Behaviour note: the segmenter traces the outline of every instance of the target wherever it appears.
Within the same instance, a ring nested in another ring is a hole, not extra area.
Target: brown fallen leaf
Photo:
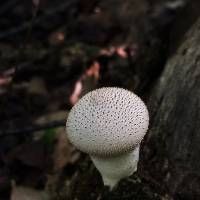
[[[119,46],[111,46],[111,47],[100,50],[99,55],[109,56],[108,57],[115,55],[113,54],[115,54],[122,58],[127,58],[128,56],[128,55],[126,51],[127,46],[123,45]]]
[[[10,77],[1,77],[0,75],[0,86],[4,86],[9,84],[12,80],[12,78]]]
[[[121,47],[116,48],[116,51],[117,55],[123,58],[127,58],[128,56],[126,50],[125,52],[125,47],[123,46],[119,46]]]
[[[27,90],[29,93],[42,95],[47,96],[48,94],[48,93],[45,83],[43,79],[37,77],[33,77],[30,81],[27,86]]]
[[[65,35],[63,31],[58,31],[51,33],[48,39],[49,44],[52,45],[58,45],[63,43],[65,39]]]
[[[10,165],[15,162],[18,161],[22,162],[24,165],[34,167],[40,169],[45,169],[47,166],[49,162],[49,156],[47,151],[43,142],[38,140],[39,141],[34,141],[27,143],[28,142],[19,145],[6,154],[5,161],[4,159],[5,163],[6,163]]]
[[[53,121],[58,120],[62,120],[67,118],[67,111],[65,110],[60,110],[60,111],[48,113],[48,114],[41,116],[34,121],[36,124],[42,124]]]
[[[36,7],[38,7],[40,3],[40,0],[32,0],[33,5]]]
[[[15,181],[12,181],[11,186],[12,184],[11,198],[9,199],[14,200],[48,200],[50,199],[50,195],[45,191],[40,191],[32,188],[21,186],[16,186]]]
[[[12,68],[5,70],[2,75],[5,76],[9,77],[7,76],[13,76],[15,73],[16,69],[13,67]]]
[[[95,61],[94,61],[92,65],[91,65],[89,69],[86,70],[85,74],[86,78],[88,76],[94,76],[97,81],[99,78],[100,69],[100,65],[99,62]]]
[[[81,96],[90,91],[96,86],[96,83],[99,78],[100,74],[100,66],[99,62],[95,61],[91,64],[91,65],[84,73],[81,77],[75,84],[74,89],[70,97],[70,102],[73,106],[76,102],[77,103]]]
[[[81,80],[78,80],[75,85],[74,90],[70,97],[70,103],[73,105],[78,101],[82,90],[82,84]]]
[[[56,137],[57,141],[55,145],[54,152],[52,156],[53,162],[53,173],[46,176],[47,180],[45,186],[45,190],[49,191],[53,191],[56,187],[63,170],[65,166],[69,165],[67,164],[72,164],[76,162],[79,158],[80,157],[80,153],[69,143],[66,133],[65,128],[60,128],[56,130]]]
[[[48,114],[41,116],[34,121],[34,123],[41,125],[47,123],[55,121],[64,120],[62,119],[67,119],[68,112],[67,114],[66,110],[60,110],[60,111],[48,113]],[[43,136],[45,132],[46,131],[39,131],[35,132],[34,136],[34,140],[40,140]]]
[[[46,176],[46,180],[45,187],[46,189],[51,191],[55,189],[58,181],[59,181],[60,176],[62,173],[64,168],[69,164],[74,164],[78,159],[80,155],[80,153],[69,143],[66,132],[65,127],[61,127],[59,128],[55,128],[53,129],[54,133],[54,140],[55,142],[53,143],[54,147],[51,156],[52,163],[51,168],[51,173],[47,174]],[[43,124],[47,122],[51,122],[51,121],[67,119],[67,113],[64,109],[64,111],[54,112],[55,113],[50,113],[39,118],[34,122],[38,124]],[[41,139],[44,135],[44,131],[39,131],[41,132],[39,135],[37,131],[37,137],[33,137],[36,141]]]
[[[80,155],[78,151],[70,144],[66,134],[65,128],[61,128],[57,129],[57,141],[53,155],[54,169],[54,171],[56,171],[60,170],[64,167],[69,163],[73,164],[73,163],[77,161]]]

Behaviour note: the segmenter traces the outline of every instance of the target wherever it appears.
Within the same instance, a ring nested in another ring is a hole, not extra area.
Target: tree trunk
[[[181,46],[173,57],[169,59],[163,72],[153,90],[149,103],[149,107],[151,118],[149,135],[146,138],[142,153],[143,157],[142,158],[141,166],[144,166],[147,175],[166,188],[174,198],[172,199],[200,199],[200,114],[200,18],[194,25],[186,36]]]

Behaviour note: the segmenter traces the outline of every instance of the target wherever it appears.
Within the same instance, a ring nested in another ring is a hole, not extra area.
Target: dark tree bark
[[[153,178],[157,182],[164,187],[166,187],[168,191],[174,199],[200,199],[200,114],[200,18],[186,35],[184,41],[173,57],[169,59],[163,72],[159,80],[154,87],[149,103],[149,108],[151,116],[150,130],[145,142],[145,143],[142,153],[143,156],[141,164],[145,169],[149,177]]]

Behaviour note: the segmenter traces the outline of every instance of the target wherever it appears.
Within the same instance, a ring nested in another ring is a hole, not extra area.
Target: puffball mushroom
[[[139,157],[139,153],[140,143],[147,131],[149,123],[149,116],[147,108],[141,99],[135,94],[125,89],[114,87],[105,87],[89,92],[78,101],[71,110],[68,116],[67,123],[66,125],[68,137],[72,144],[78,149],[88,154],[91,158],[94,164],[101,174],[104,184],[110,186],[111,189],[123,178],[127,177],[137,170],[137,165]]]

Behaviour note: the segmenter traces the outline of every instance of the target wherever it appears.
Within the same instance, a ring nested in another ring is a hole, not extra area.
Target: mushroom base
[[[115,187],[119,181],[123,178],[127,177],[131,175],[136,171],[137,171],[137,166],[139,158],[139,147],[141,146],[137,146],[133,151],[123,154],[119,155],[121,156],[111,157],[104,157],[90,156],[94,164],[100,173],[102,177],[104,184],[110,187],[110,189],[113,189],[114,185]]]

